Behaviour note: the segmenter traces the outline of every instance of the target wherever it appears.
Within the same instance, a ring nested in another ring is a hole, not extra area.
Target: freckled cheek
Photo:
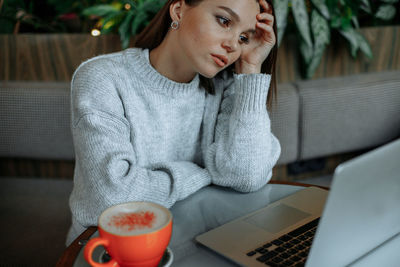
[[[197,43],[202,40],[202,36],[198,33],[200,32],[195,32],[197,33],[193,33],[191,37],[193,38],[191,39],[195,42],[193,43]]]
[[[193,33],[192,37],[194,41],[197,45],[219,45],[217,44],[220,40],[221,34],[220,29],[217,28],[207,23],[201,23],[203,24],[198,24],[198,26],[194,29],[192,33]]]
[[[186,35],[186,39],[191,42],[193,43],[197,43],[199,41],[203,39],[203,33],[200,27],[196,24],[194,24],[194,22],[189,21],[188,23],[190,26],[186,28],[185,27],[185,31],[184,35]],[[192,25],[196,25],[195,27]]]

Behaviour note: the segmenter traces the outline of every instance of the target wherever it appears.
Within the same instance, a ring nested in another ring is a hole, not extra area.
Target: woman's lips
[[[218,66],[223,67],[227,65],[228,61],[228,59],[224,56],[223,55],[211,54],[212,57],[215,62]]]

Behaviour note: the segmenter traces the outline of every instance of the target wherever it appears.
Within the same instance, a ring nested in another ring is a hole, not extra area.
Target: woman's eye
[[[247,36],[243,35],[242,34],[239,38],[241,43],[245,43],[245,44],[249,43],[249,38]]]
[[[221,25],[225,26],[229,26],[230,24],[230,20],[224,17],[220,16],[216,16],[217,20]]]

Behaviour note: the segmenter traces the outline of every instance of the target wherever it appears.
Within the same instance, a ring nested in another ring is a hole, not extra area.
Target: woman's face
[[[208,78],[212,78],[220,71],[224,69],[233,63],[240,57],[242,49],[250,42],[251,36],[255,33],[256,15],[260,13],[260,7],[258,1],[254,0],[204,0],[197,5],[192,7],[187,5],[182,1],[179,21],[180,25],[176,33],[178,45],[183,57],[193,68],[194,72],[199,73]]]

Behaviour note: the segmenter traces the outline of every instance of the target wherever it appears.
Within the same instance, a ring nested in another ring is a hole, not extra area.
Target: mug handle
[[[117,262],[113,259],[106,263],[99,263],[94,261],[92,257],[93,252],[95,248],[101,245],[105,247],[109,246],[109,241],[106,239],[101,237],[98,237],[91,239],[86,245],[84,249],[84,257],[87,262],[92,266],[97,267],[117,267],[119,266]]]

